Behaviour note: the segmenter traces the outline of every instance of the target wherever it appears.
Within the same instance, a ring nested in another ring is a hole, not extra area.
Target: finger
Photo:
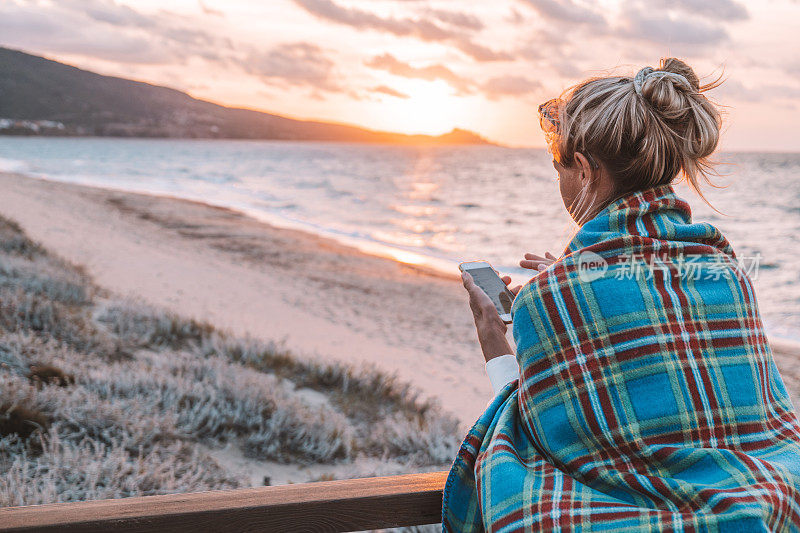
[[[498,312],[494,304],[488,295],[478,286],[474,282],[473,278],[468,274],[461,276],[464,280],[464,285],[468,292],[469,296],[469,304],[476,318],[476,319],[486,313]]]
[[[545,255],[545,257],[554,261],[556,260],[556,257],[549,252],[546,252]]]
[[[521,260],[519,264],[521,267],[529,269],[537,270],[541,264],[546,266],[552,263],[548,261],[530,260]]]
[[[535,260],[547,260],[547,258],[542,256],[537,255],[532,253],[525,253],[524,255],[526,259]]]
[[[537,254],[526,253],[525,256],[527,260],[543,263],[547,265],[551,264],[556,261],[556,258],[554,257],[549,252],[545,254],[550,256],[548,257],[544,257],[536,255]]]
[[[500,279],[507,285],[509,285],[511,282],[511,277],[509,276],[504,276]]]
[[[465,287],[467,291],[468,295],[468,302],[470,307],[474,314],[479,314],[479,301],[474,291],[465,283]]]
[[[516,287],[508,289],[516,296],[518,294],[522,287],[522,285],[517,285]]]
[[[469,273],[463,272],[462,275],[462,281],[464,286],[468,293],[470,306],[474,313],[480,304],[479,293],[483,291],[475,284],[473,278]]]

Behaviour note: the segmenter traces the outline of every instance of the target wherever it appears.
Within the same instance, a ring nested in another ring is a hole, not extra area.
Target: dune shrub
[[[281,344],[232,335],[209,324],[129,299],[121,299],[94,285],[87,273],[30,240],[16,223],[0,217],[0,476],[0,505],[20,505],[240,487],[250,484],[248,472],[222,467],[207,451],[233,445],[247,458],[297,464],[350,464],[364,459],[385,461],[387,470],[411,471],[425,466],[449,464],[460,442],[456,421],[432,403],[420,400],[412,387],[372,367],[357,368],[339,363],[321,363],[296,355]]]

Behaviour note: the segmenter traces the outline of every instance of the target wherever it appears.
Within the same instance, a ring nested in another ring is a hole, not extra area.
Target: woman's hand
[[[515,287],[508,287],[510,292],[515,296],[518,294],[521,289],[522,285],[518,285]],[[507,286],[509,286],[511,282],[512,281],[510,276],[502,276],[501,279],[506,285]]]
[[[546,252],[544,257],[530,253],[525,253],[525,259],[520,261],[520,266],[524,268],[540,271],[544,270],[551,264],[556,261],[556,257],[548,252]]]
[[[476,285],[471,275],[466,272],[462,272],[462,282],[469,295],[469,304],[472,311],[479,341],[486,361],[502,355],[514,353],[505,336],[507,327],[500,317],[496,308],[487,294]],[[507,285],[510,281],[508,277]]]

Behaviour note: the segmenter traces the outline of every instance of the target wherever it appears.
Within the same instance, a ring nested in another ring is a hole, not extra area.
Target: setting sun
[[[453,89],[442,80],[429,81],[417,80],[402,80],[394,85],[398,92],[408,98],[402,98],[389,95],[381,95],[375,106],[380,112],[369,117],[365,117],[372,127],[405,133],[442,134],[465,122],[470,113],[463,98],[454,97]]]

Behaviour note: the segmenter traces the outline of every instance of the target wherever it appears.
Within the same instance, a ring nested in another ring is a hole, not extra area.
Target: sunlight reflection
[[[412,190],[408,194],[409,199],[421,200],[430,200],[433,192],[434,192],[439,188],[439,184],[430,182],[415,182],[411,184]]]
[[[389,252],[393,259],[400,262],[408,264],[420,265],[426,263],[426,258],[419,254],[402,250],[393,250]]]
[[[392,245],[416,247],[423,247],[427,245],[424,238],[420,236],[396,232],[374,231],[371,236],[377,240]]]
[[[402,214],[418,217],[435,215],[438,211],[435,206],[409,205],[393,205],[392,209]]]

